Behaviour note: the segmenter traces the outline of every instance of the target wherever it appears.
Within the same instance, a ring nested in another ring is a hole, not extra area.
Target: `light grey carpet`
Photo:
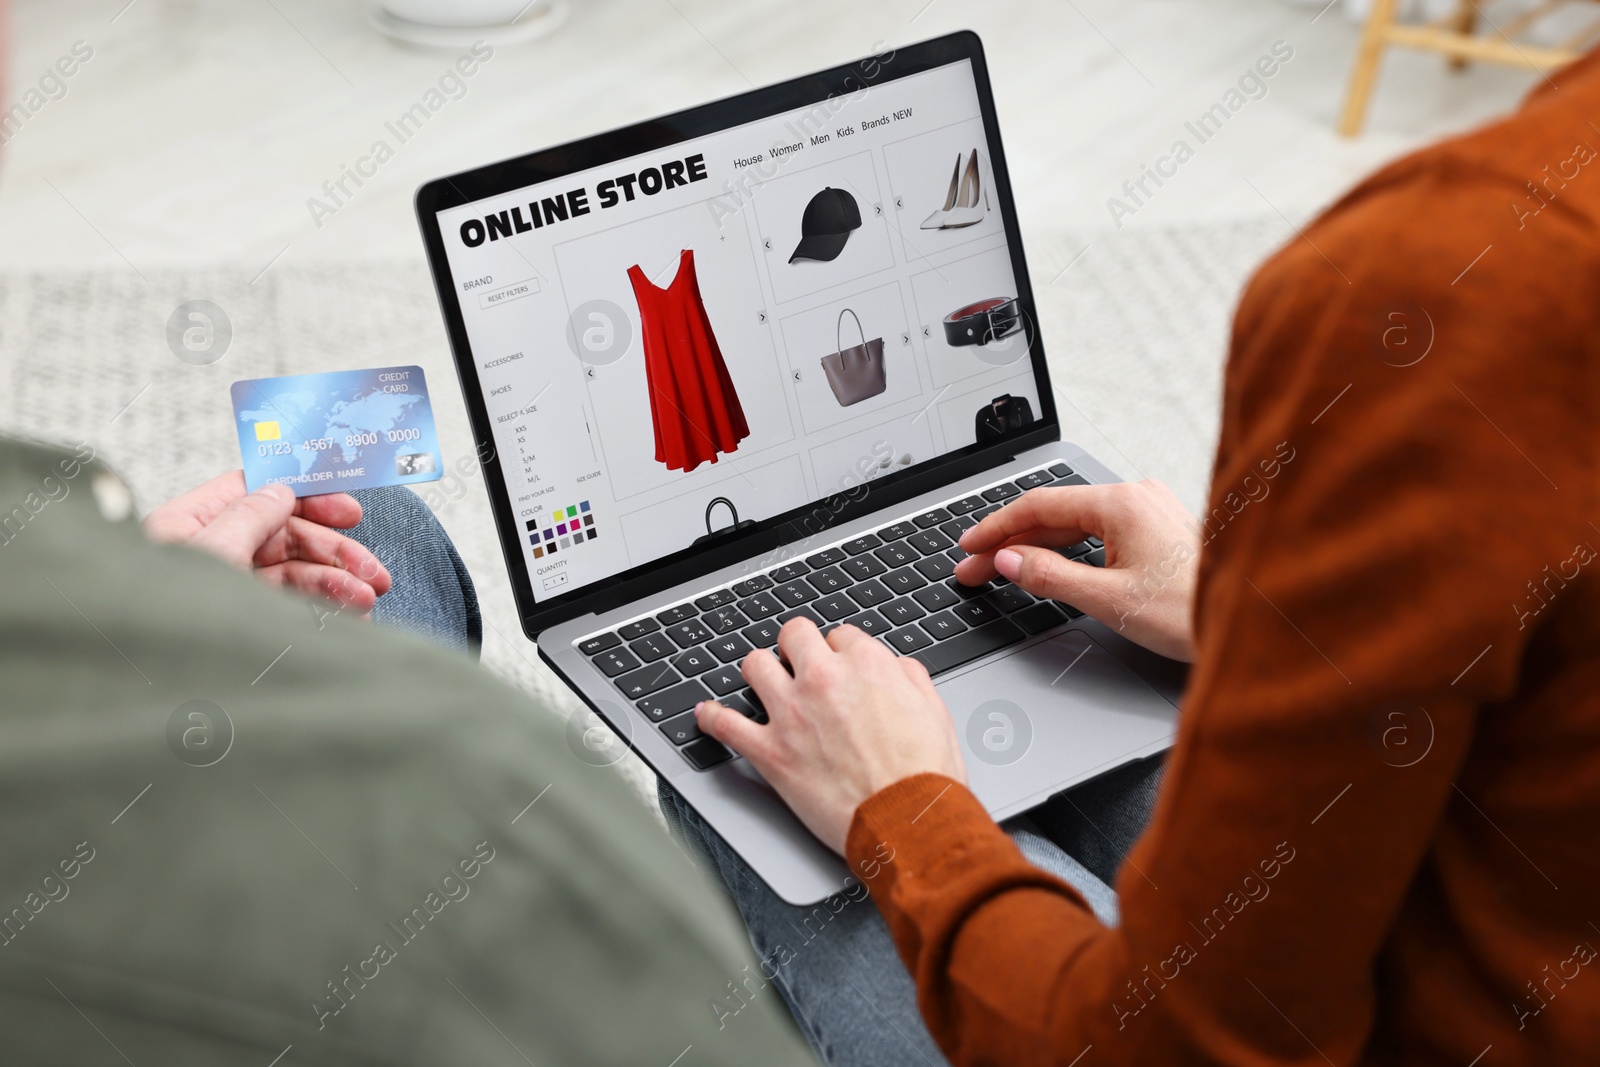
[[[240,463],[228,390],[235,379],[398,364],[420,364],[427,373],[447,464],[471,454],[470,434],[431,285],[420,259],[402,263],[354,263],[332,267],[275,267],[261,277],[235,269],[52,272],[0,274],[0,430],[69,443],[89,442],[124,474],[144,509]],[[1217,427],[1221,367],[1233,305],[1252,267],[1293,233],[1275,218],[1183,229],[1036,234],[1027,249],[1065,435],[1090,449],[1126,477],[1157,477],[1169,482],[1195,513],[1202,507]],[[478,583],[485,616],[484,666],[528,692],[548,711],[566,717],[578,702],[543,665],[520,632],[483,486],[473,477],[438,512]],[[233,339],[226,356],[209,367],[191,366],[175,358],[165,343],[165,321],[179,302],[211,299],[232,319]],[[653,796],[653,778],[631,756],[617,766],[645,799]]]

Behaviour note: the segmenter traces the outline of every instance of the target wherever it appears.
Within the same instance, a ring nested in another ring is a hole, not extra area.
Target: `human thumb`
[[[996,551],[993,565],[1001,575],[1036,597],[1061,601],[1103,621],[1117,616],[1117,605],[1121,584],[1115,576],[1098,567],[1070,560],[1053,550],[1034,546],[1014,545]]]
[[[284,527],[293,511],[296,498],[291,490],[282,485],[270,484],[233,502],[199,533],[187,542],[189,546],[202,550],[242,569],[249,569],[257,552],[270,538]]]

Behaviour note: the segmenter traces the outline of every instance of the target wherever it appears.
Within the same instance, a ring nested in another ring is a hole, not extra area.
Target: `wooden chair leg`
[[[1394,22],[1398,0],[1375,0],[1365,24],[1337,128],[1340,135],[1353,136],[1360,132],[1387,40],[1387,31]]]
[[[1474,0],[1459,0],[1457,11],[1452,21],[1451,27],[1454,32],[1461,35],[1470,35],[1475,32],[1478,19],[1478,9]],[[1448,58],[1448,65],[1451,70],[1459,71],[1466,68],[1469,61],[1465,56],[1455,55]]]

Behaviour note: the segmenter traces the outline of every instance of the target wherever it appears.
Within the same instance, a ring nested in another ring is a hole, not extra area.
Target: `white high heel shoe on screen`
[[[987,192],[982,189],[977,153],[974,148],[963,173],[959,153],[944,207],[931,215],[920,225],[923,230],[951,229],[968,227],[983,221],[989,210]]]
[[[933,213],[921,223],[920,228],[926,230],[934,230],[942,228],[945,219],[955,205],[960,186],[961,157],[958,152],[946,199],[942,208]]]

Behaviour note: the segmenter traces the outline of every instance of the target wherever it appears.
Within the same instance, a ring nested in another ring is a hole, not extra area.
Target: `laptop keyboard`
[[[920,513],[580,641],[576,647],[675,745],[692,766],[702,771],[735,757],[731,751],[699,730],[692,711],[697,702],[712,698],[758,722],[766,722],[766,711],[740,674],[739,661],[752,650],[773,647],[782,624],[799,615],[809,618],[824,631],[847,622],[878,638],[899,654],[919,659],[934,677],[1083,614],[1065,604],[1035,598],[1000,577],[980,587],[964,587],[953,577],[956,563],[967,555],[955,544],[963,532],[1029,488],[1090,483],[1060,462]],[[1092,538],[1060,551],[1070,559],[1103,567],[1104,545]]]

